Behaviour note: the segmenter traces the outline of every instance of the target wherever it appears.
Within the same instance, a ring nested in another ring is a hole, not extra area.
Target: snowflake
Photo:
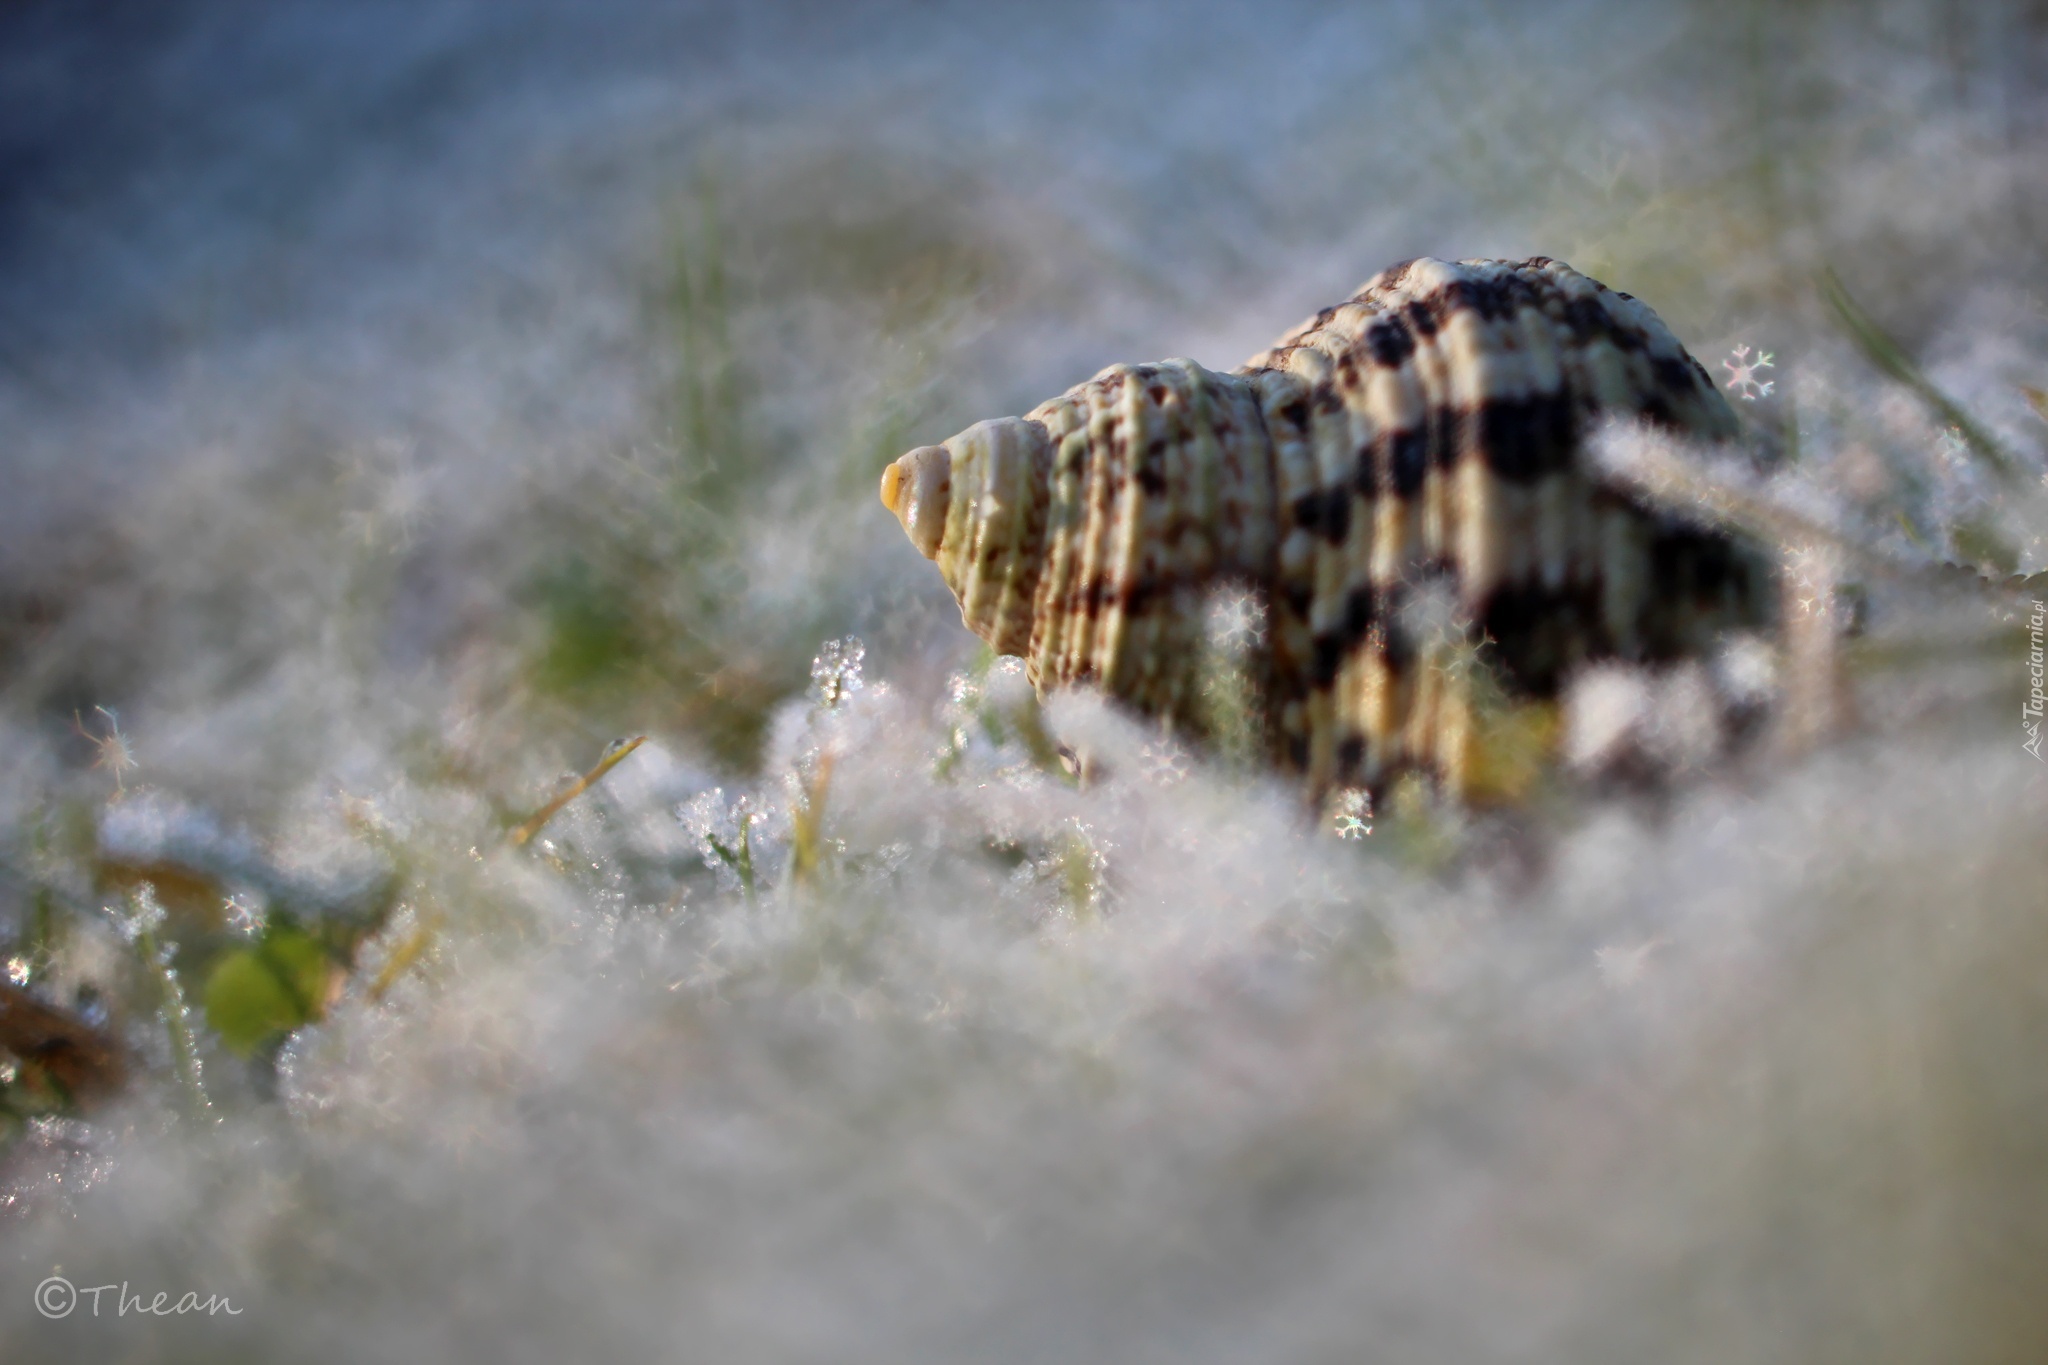
[[[1372,833],[1372,806],[1370,793],[1362,789],[1353,788],[1339,791],[1331,797],[1330,810],[1331,827],[1340,839],[1360,839]]]
[[[1773,368],[1773,353],[1762,351],[1754,362],[1748,360],[1750,349],[1746,344],[1734,348],[1731,353],[1732,358],[1721,362],[1731,372],[1726,386],[1748,402],[1772,393],[1775,382],[1758,379],[1758,372],[1765,368]]]

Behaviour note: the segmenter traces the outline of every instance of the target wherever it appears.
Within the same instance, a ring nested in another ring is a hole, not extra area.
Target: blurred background
[[[1775,357],[1747,421],[1802,466],[1790,498],[1888,550],[1993,576],[2041,572],[2048,324],[2048,7],[2037,0],[1068,4],[11,0],[0,12],[0,932],[16,1020],[6,1091],[0,1333],[15,1360],[121,1346],[129,1358],[1278,1359],[2039,1361],[2048,1351],[2048,1168],[2041,774],[2020,747],[2023,633],[1993,605],[1899,605],[1892,643],[1950,666],[1869,699],[1859,740],[1650,811],[1590,803],[1557,817],[1534,889],[1433,851],[1437,832],[1367,851],[1301,830],[1283,795],[1222,772],[1076,793],[1033,769],[1014,679],[980,659],[941,583],[874,498],[886,462],[984,417],[1021,412],[1110,363],[1186,355],[1223,370],[1401,258],[1551,255],[1650,303],[1717,378],[1738,345]],[[246,1316],[144,1323],[37,1317],[30,1291],[57,1274],[227,1294]],[[503,840],[626,734],[649,738],[529,847]],[[31,999],[102,1061],[70,1076],[20,1041]],[[1141,769],[1144,740],[1093,712],[1068,719]],[[2020,472],[2002,484],[1969,459],[1981,438]]]

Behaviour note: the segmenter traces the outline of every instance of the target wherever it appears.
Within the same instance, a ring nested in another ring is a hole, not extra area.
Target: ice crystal
[[[864,644],[857,636],[825,641],[810,669],[812,699],[820,709],[834,710],[863,687]]]
[[[151,883],[144,882],[118,906],[106,909],[124,939],[133,945],[151,942],[156,931],[165,921],[166,913]]]
[[[230,930],[246,937],[255,937],[261,934],[266,924],[268,915],[267,908],[259,897],[247,892],[242,892],[229,897],[224,901],[224,917]]]
[[[93,709],[104,719],[104,733],[97,736],[89,732],[80,718],[74,714],[73,723],[75,731],[93,745],[96,753],[93,769],[108,771],[114,779],[117,793],[123,790],[125,775],[139,766],[129,738],[121,728],[117,714],[106,706],[98,706]]]

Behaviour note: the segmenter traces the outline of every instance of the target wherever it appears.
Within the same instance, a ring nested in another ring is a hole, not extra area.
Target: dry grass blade
[[[557,814],[573,800],[594,785],[642,744],[647,739],[645,735],[619,741],[610,746],[600,761],[528,819],[511,832],[508,840],[516,847],[524,847]]]
[[[423,923],[416,926],[399,941],[368,987],[366,994],[373,1001],[382,999],[396,982],[416,963],[422,959],[434,943],[435,933],[431,925]]]

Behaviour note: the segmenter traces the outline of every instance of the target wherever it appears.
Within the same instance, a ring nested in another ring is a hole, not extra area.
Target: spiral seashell
[[[1200,731],[1206,602],[1219,587],[1238,586],[1263,604],[1269,628],[1252,664],[1271,760],[1318,792],[1341,786],[1381,787],[1401,771],[1420,770],[1464,793],[1474,773],[1473,690],[1449,662],[1461,643],[1508,699],[1553,699],[1567,674],[1594,660],[1660,661],[1705,653],[1723,632],[1770,615],[1770,573],[1763,555],[1721,531],[1689,522],[1602,480],[1582,451],[1587,426],[1604,415],[1633,417],[1709,441],[1735,437],[1738,421],[1705,372],[1647,306],[1550,259],[1447,262],[1423,258],[1390,268],[1229,375],[1184,360],[1114,366],[1022,416],[980,422],[942,444],[909,451],[884,472],[880,495],[958,598],[965,624],[1001,653],[1021,656],[1040,691],[1087,683],[1182,730]]]

